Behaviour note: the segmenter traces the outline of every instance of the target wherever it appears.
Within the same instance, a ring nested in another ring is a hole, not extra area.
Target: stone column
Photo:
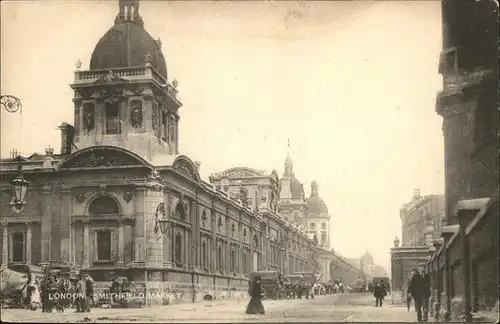
[[[225,220],[225,224],[226,242],[224,257],[224,261],[225,267],[224,269],[225,275],[232,275],[231,262],[230,253],[231,255],[231,244],[230,240],[231,226],[229,221],[228,220],[229,212],[227,212]],[[228,257],[229,255],[229,261],[228,259],[227,261]]]
[[[254,264],[254,254],[255,250],[254,245],[254,239],[255,231],[251,228],[249,232],[250,232],[250,250],[249,263],[250,273],[254,271],[255,267],[257,266],[259,266]]]
[[[26,264],[31,264],[32,254],[32,230],[31,223],[26,223],[27,227],[26,236],[26,256],[25,261],[26,259]]]
[[[8,224],[2,224],[2,255],[1,266],[7,266],[9,261],[9,248],[8,250],[9,244],[9,233]]]
[[[43,186],[43,212],[41,228],[41,262],[48,264],[50,260],[50,256],[51,246],[50,248],[51,238],[51,194],[52,190],[50,186]]]
[[[76,227],[75,222],[71,221],[71,252],[71,262],[74,264],[76,264]]]
[[[216,224],[217,220],[215,211],[213,209],[211,212],[211,229],[212,235],[211,254],[210,259],[211,263],[210,266],[211,270],[216,271],[218,271],[217,266],[217,235]]]
[[[120,220],[118,223],[119,228],[118,231],[118,258],[117,265],[119,266],[123,266],[124,264],[124,228],[123,221]]]
[[[89,229],[89,223],[86,221],[83,222],[84,228],[84,235],[83,242],[84,240],[83,247],[83,262],[82,264],[83,268],[88,268],[90,265],[90,259],[89,261],[90,255],[90,248]],[[94,249],[96,248],[95,246]]]
[[[71,205],[72,201],[71,192],[70,188],[64,186],[61,190],[62,197],[61,198],[62,203],[61,220],[60,228],[61,234],[61,260],[63,261],[70,262],[72,258],[71,243]]]
[[[142,187],[137,187],[136,190],[137,194],[136,196],[137,198],[135,202],[135,220],[134,247],[134,261],[139,262],[146,262],[145,231],[145,218],[146,188]]]

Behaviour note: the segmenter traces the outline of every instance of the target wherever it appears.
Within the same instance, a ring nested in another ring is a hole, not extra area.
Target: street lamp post
[[[159,231],[162,235],[167,234],[170,224],[170,220],[166,215],[164,203],[160,203],[157,208],[156,210],[155,217],[155,225],[154,230],[156,234]]]
[[[13,196],[10,205],[14,213],[19,214],[23,211],[26,204],[25,199],[24,200],[26,194],[29,183],[28,181],[24,179],[22,172],[22,166],[20,160],[18,163],[18,173],[16,177],[11,181],[11,184],[13,192]]]
[[[15,113],[19,110],[21,114],[22,112],[22,104],[20,99],[12,95],[1,95],[0,98],[0,103],[2,107],[6,110],[11,113]]]

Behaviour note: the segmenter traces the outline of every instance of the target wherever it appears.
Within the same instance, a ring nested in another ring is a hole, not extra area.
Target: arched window
[[[142,127],[143,115],[142,102],[138,100],[135,100],[131,102],[130,116],[131,124],[134,128],[138,128]]]
[[[89,207],[89,214],[94,215],[114,215],[119,214],[119,207],[115,201],[115,200],[110,197],[106,196],[101,196],[92,201],[92,202]]]
[[[175,240],[175,262],[181,264],[182,264],[182,237],[179,231],[176,235]]]
[[[183,207],[181,202],[179,202],[176,207],[175,215],[177,219],[185,220],[185,212],[184,207]]]
[[[90,103],[87,103],[83,105],[82,118],[83,116],[83,126],[85,131],[89,132],[93,130],[95,125],[95,109],[94,104]]]

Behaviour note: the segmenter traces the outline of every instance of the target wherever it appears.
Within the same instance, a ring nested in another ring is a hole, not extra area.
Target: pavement
[[[374,307],[374,298],[368,294],[352,294],[325,296],[318,296],[314,299],[288,300],[264,300],[263,303],[266,311],[265,315],[246,315],[245,311],[248,300],[207,301],[194,304],[185,304],[129,309],[109,309],[95,308],[89,313],[76,313],[71,309],[62,313],[42,313],[41,310],[34,311],[19,309],[1,309],[1,320],[5,322],[56,322],[60,323],[95,322],[102,323],[125,322],[163,322],[198,323],[202,322],[211,323],[230,323],[273,322],[277,323],[292,322],[360,322],[364,321],[377,322],[414,322],[416,318],[415,312],[408,312],[406,307],[387,304],[382,307]]]

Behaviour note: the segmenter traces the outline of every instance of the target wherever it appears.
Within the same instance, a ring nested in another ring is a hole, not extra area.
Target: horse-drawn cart
[[[35,310],[40,306],[40,282],[43,277],[43,270],[39,267],[31,265],[13,265],[0,270],[0,302],[3,308],[24,308],[26,307]]]
[[[256,271],[251,274],[251,279],[253,280],[256,278],[260,277],[259,281],[262,289],[264,290],[264,298],[281,299],[285,297],[285,291],[283,282],[281,277],[278,271]]]

